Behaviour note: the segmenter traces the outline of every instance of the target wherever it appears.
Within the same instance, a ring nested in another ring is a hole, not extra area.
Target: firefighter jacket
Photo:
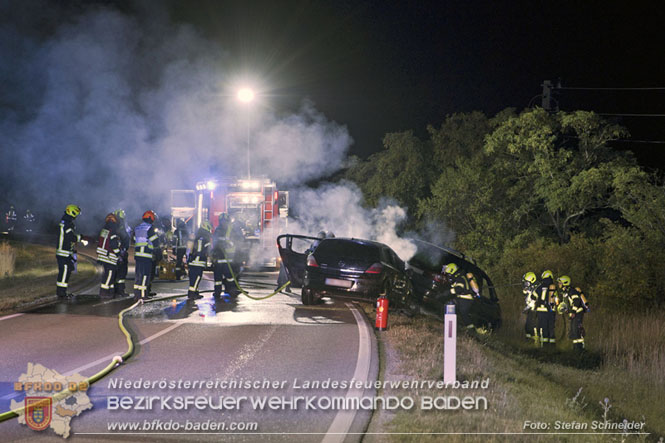
[[[73,216],[66,214],[64,214],[59,225],[59,233],[58,242],[55,255],[63,257],[71,257],[74,253],[76,243],[81,241],[81,235],[77,234]]]
[[[159,247],[160,244],[159,237],[154,227],[149,223],[144,221],[134,229],[135,243],[135,257],[140,257],[153,259],[154,250]]]
[[[570,314],[577,314],[588,311],[588,304],[584,295],[579,287],[573,288],[568,288],[563,294],[565,300],[569,308]]]
[[[124,252],[128,250],[130,245],[131,235],[131,228],[126,224],[125,220],[120,218],[117,229],[117,233],[119,240],[120,250]]]
[[[451,293],[455,295],[458,298],[473,300],[474,296],[476,294],[471,285],[470,280],[466,275],[471,275],[472,280],[474,275],[470,274],[465,275],[461,273],[457,273],[451,276],[452,284]]]
[[[524,310],[535,310],[536,306],[537,297],[536,288],[532,284],[528,284],[523,287],[523,293],[525,297],[525,301],[526,309]]]
[[[207,260],[211,244],[211,236],[209,232],[203,229],[199,229],[196,236],[190,256],[190,260],[189,265],[192,266],[205,267],[207,263]]]
[[[187,249],[187,243],[189,236],[189,234],[186,228],[177,228],[174,233],[173,238],[173,246],[174,252],[178,249]]]
[[[107,223],[100,232],[98,240],[97,253],[98,261],[113,265],[117,264],[120,252],[120,239],[117,233],[117,226],[113,223]]]
[[[556,292],[556,287],[552,279],[548,277],[541,281],[541,283],[535,288],[535,307],[537,312],[553,312],[558,304],[558,298]]]
[[[214,233],[213,242],[213,259],[218,263],[229,263],[233,260],[235,252],[235,246],[232,240],[233,226],[232,222],[224,221],[218,225]]]

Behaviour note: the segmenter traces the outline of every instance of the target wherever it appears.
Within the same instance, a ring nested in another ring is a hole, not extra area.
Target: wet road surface
[[[91,387],[88,393],[95,407],[72,420],[72,441],[196,440],[281,441],[321,441],[329,431],[331,440],[343,441],[344,437],[336,432],[362,432],[369,418],[368,411],[355,414],[330,408],[307,409],[302,402],[292,409],[287,402],[275,410],[253,406],[250,401],[272,397],[346,397],[349,388],[307,389],[307,382],[377,379],[376,342],[362,314],[349,302],[325,299],[322,304],[307,307],[301,304],[299,294],[279,294],[265,300],[256,301],[240,295],[237,300],[225,299],[215,300],[209,292],[200,300],[188,301],[184,297],[142,305],[129,312],[125,323],[134,334],[138,345],[131,359]],[[22,400],[13,385],[26,370],[28,362],[41,364],[62,374],[79,373],[87,377],[104,368],[114,356],[124,353],[127,348],[126,340],[117,325],[117,314],[134,303],[131,299],[100,300],[96,295],[99,286],[93,286],[73,300],[43,307],[18,316],[0,317],[0,356],[0,412],[8,411],[11,400]],[[145,410],[108,410],[108,398],[119,396],[157,396],[208,396],[217,402],[220,396],[240,400],[241,409],[170,410],[159,404]],[[256,423],[257,430],[234,434],[166,432],[154,429],[118,432],[109,430],[110,423],[139,423],[143,426],[156,420],[178,422]],[[13,419],[0,424],[3,440],[62,440],[53,431],[33,432]],[[277,273],[247,272],[241,279],[241,285],[253,296],[266,296],[274,290]],[[152,286],[159,296],[186,294],[188,281],[157,281]],[[214,381],[217,385],[192,388],[160,386],[159,382],[181,382]],[[156,382],[156,386],[149,389],[119,386],[123,382],[134,383],[138,381]],[[206,274],[200,290],[212,290],[211,274]],[[346,441],[357,441],[360,436],[349,434]]]

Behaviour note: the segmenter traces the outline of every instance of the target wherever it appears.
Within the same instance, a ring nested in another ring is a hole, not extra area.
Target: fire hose
[[[138,301],[118,313],[118,326],[126,338],[128,348],[124,354],[115,356],[109,364],[103,369],[85,380],[89,387],[110,373],[114,370],[121,364],[126,361],[133,355],[135,347],[134,339],[129,331],[124,324],[124,318],[125,314],[140,305],[146,303],[151,303],[183,297],[186,294],[180,294],[156,298],[144,301]],[[231,266],[229,266],[234,283],[240,292],[247,297],[253,300],[263,300],[272,297],[286,288],[290,284],[290,280],[272,293],[263,297],[256,297],[252,296],[240,286]],[[24,412],[25,406],[12,410],[0,414],[0,422],[15,418]],[[76,392],[68,389],[59,392],[51,397],[52,401],[56,402],[72,395]],[[41,402],[36,402],[33,406],[39,407]],[[45,407],[49,400],[43,400]],[[214,292],[212,291],[200,291],[203,292]]]

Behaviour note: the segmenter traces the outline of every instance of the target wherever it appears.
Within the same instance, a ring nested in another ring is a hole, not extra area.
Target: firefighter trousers
[[[458,323],[459,326],[465,328],[470,329],[475,328],[470,315],[471,308],[473,304],[473,300],[459,297],[456,300],[459,315],[460,323]]]
[[[537,329],[537,316],[536,312],[532,309],[531,309],[526,312],[525,331],[525,335],[527,339],[532,339],[538,336]]]
[[[573,343],[573,348],[579,350],[584,349],[584,338],[583,317],[584,313],[582,312],[580,313],[576,313],[572,319],[571,317],[570,326],[569,337]]]
[[[120,253],[118,262],[117,267],[116,279],[114,289],[115,295],[125,295],[126,281],[128,270],[128,259],[129,253],[125,250]]]
[[[189,278],[188,299],[195,299],[199,297],[198,289],[204,270],[204,266],[195,266],[189,265]]]
[[[176,259],[175,268],[175,272],[176,280],[180,280],[180,279],[185,273],[185,267],[184,260],[186,253],[186,247],[179,247],[175,249]]]
[[[73,257],[64,257],[56,255],[58,266],[58,275],[56,284],[57,288],[56,292],[58,297],[67,297],[67,292],[69,279],[74,268],[75,264]]]
[[[555,313],[548,311],[537,311],[537,331],[540,338],[540,344],[555,344],[554,321]]]
[[[222,287],[226,293],[232,296],[237,295],[235,286],[234,288],[232,273],[230,268],[231,264],[225,261],[216,260],[213,267],[214,279],[214,296],[217,297],[221,296],[222,292]]]
[[[150,280],[152,268],[152,259],[145,257],[135,257],[135,274],[134,293],[135,299],[145,299],[149,294],[151,281]]]
[[[100,262],[103,266],[103,272],[99,295],[102,297],[113,297],[115,290],[115,282],[117,270],[117,264],[113,264],[105,262]]]

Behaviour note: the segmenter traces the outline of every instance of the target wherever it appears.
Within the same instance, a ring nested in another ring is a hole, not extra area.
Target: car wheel
[[[302,301],[303,305],[312,305],[314,302],[314,296],[313,292],[310,288],[304,287],[302,290]]]

